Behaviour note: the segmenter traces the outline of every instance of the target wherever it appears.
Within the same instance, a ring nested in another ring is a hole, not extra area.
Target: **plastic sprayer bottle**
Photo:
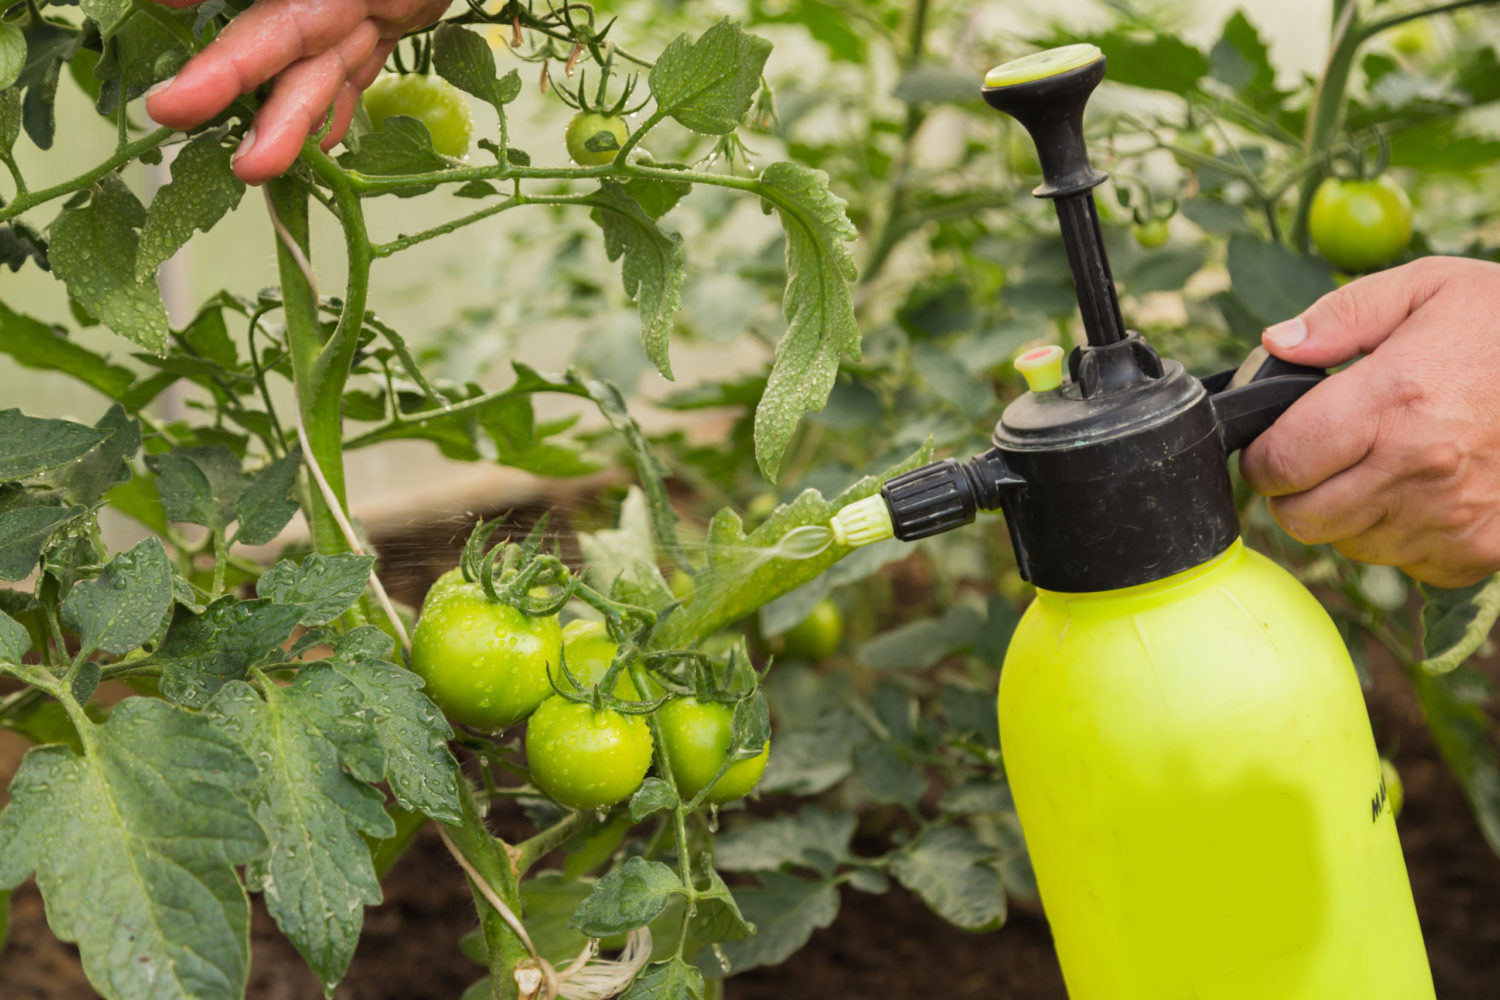
[[[1088,337],[1066,360],[1056,346],[1029,352],[1016,361],[1032,390],[1004,410],[989,451],[968,462],[940,461],[885,483],[881,493],[838,514],[832,528],[841,543],[858,544],[893,535],[910,540],[968,524],[979,509],[1003,511],[1020,569],[1039,589],[1012,638],[1000,680],[999,723],[1004,760],[1071,1000],[1430,1000],[1433,987],[1378,756],[1355,672],[1336,626],[1296,578],[1241,543],[1226,457],[1252,439],[1325,374],[1255,354],[1239,369],[1200,380],[1123,328],[1091,192],[1105,177],[1089,165],[1080,127],[1085,101],[1105,73],[1099,49],[1082,44],[1038,54],[992,70],[982,92],[991,105],[1018,118],[1036,141],[1045,179],[1034,194],[1055,201]]]

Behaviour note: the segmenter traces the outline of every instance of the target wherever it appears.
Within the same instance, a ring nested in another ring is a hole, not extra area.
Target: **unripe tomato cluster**
[[[499,730],[528,719],[525,746],[533,784],[558,803],[574,809],[600,809],[625,800],[640,786],[653,762],[654,742],[647,717],[576,701],[555,694],[552,684],[566,685],[559,662],[585,692],[600,683],[619,651],[601,622],[575,621],[561,629],[556,616],[532,617],[506,604],[490,601],[482,588],[453,570],[441,576],[429,591],[412,638],[411,668],[424,679],[428,696],[452,720],[481,729]],[[681,796],[688,800],[707,788],[729,757],[732,713],[730,706],[686,697],[671,700],[657,712],[664,759]],[[769,741],[758,756],[732,764],[704,797],[709,803],[722,804],[745,796],[758,784],[769,758]],[[620,673],[612,694],[623,701],[642,697],[629,674]]]

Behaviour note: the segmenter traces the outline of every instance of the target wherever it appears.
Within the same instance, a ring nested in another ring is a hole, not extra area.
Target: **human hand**
[[[1307,544],[1328,542],[1347,556],[1365,562],[1398,566],[1413,578],[1441,587],[1467,586],[1500,568],[1500,373],[1495,350],[1500,344],[1500,264],[1462,258],[1430,257],[1359,279],[1323,297],[1300,316],[1267,329],[1262,339],[1269,352],[1292,362],[1325,367],[1369,355],[1315,387],[1242,453],[1241,469],[1249,484],[1268,497],[1272,514],[1289,533]]]
[[[332,125],[321,145],[326,151],[344,137],[362,91],[374,80],[402,34],[435,21],[449,7],[449,0],[258,0],[174,76],[147,94],[146,111],[156,123],[188,130],[220,113],[235,99],[275,77],[273,88],[233,157],[233,170],[242,180],[256,185],[282,173],[294,162],[308,135],[322,126],[332,107]],[[194,6],[203,0],[156,0],[174,9]]]

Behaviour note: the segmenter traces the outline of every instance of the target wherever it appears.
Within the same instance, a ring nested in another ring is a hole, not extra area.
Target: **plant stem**
[[[530,203],[527,199],[520,197],[513,197],[486,207],[454,220],[411,235],[403,236],[389,242],[371,245],[372,255],[376,258],[388,257],[421,243],[453,232],[459,229],[513,208]]]
[[[74,178],[51,187],[27,193],[18,193],[16,198],[0,208],[0,222],[6,221],[44,203],[80,190],[92,184],[124,164],[135,159],[142,153],[158,146],[175,134],[175,130],[163,127],[119,149],[107,159],[92,169]]]
[[[1308,226],[1313,195],[1326,175],[1326,166],[1320,162],[1338,128],[1343,112],[1348,80],[1357,50],[1363,39],[1358,20],[1357,5],[1350,0],[1335,3],[1335,21],[1331,52],[1315,97],[1313,111],[1309,118],[1304,144],[1307,159],[1316,165],[1302,179],[1291,237],[1292,248],[1304,253],[1309,247]]]
[[[583,812],[573,812],[562,820],[515,846],[511,853],[512,862],[518,876],[522,876],[543,857],[567,841],[574,835],[587,827],[592,820],[591,814]]]
[[[472,791],[465,782],[460,785],[462,824],[444,827],[455,846],[507,906],[519,917],[521,910],[518,883],[503,844],[489,833],[480,814]],[[514,968],[530,956],[525,945],[500,915],[475,887],[473,894],[489,959],[492,996],[497,1000],[518,1000],[518,988],[514,978]]]

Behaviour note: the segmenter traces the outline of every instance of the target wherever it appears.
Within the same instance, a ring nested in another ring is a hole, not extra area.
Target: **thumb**
[[[1323,296],[1300,315],[1267,328],[1261,338],[1269,353],[1288,361],[1319,367],[1332,367],[1372,351],[1445,284],[1448,272],[1441,258],[1428,257],[1379,273],[1367,275]]]

